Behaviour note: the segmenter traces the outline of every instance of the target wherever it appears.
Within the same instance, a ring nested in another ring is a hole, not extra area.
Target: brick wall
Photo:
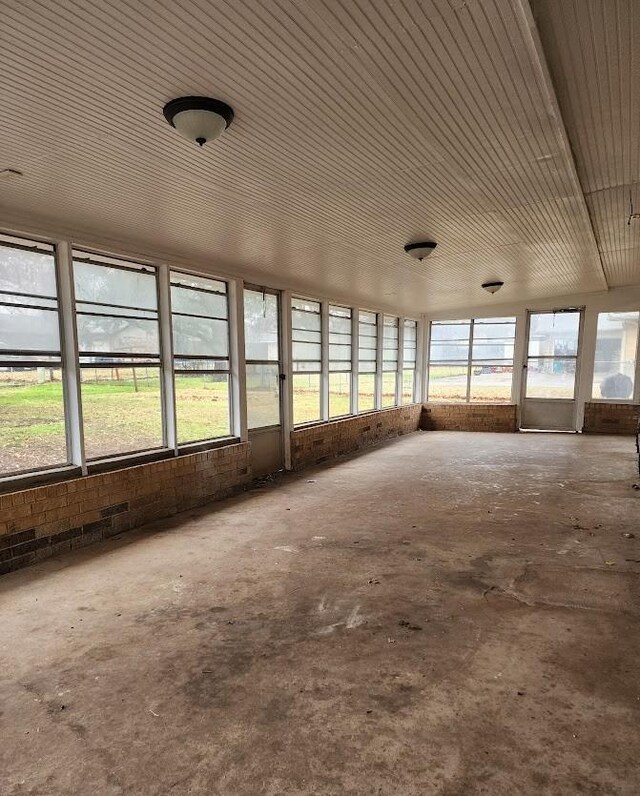
[[[427,403],[423,407],[420,427],[425,430],[477,431],[500,432],[514,432],[518,430],[517,415],[517,406],[513,404],[467,404]]]
[[[294,430],[291,434],[292,460],[293,469],[297,470],[372,446],[381,441],[418,430],[421,409],[421,405],[410,405],[328,422]]]
[[[225,497],[242,488],[250,482],[249,443],[241,443],[197,453],[11,493],[0,495],[0,575],[62,551],[83,546],[148,522]]]
[[[640,412],[640,405],[591,402],[585,402],[583,433],[628,434],[635,434]]]

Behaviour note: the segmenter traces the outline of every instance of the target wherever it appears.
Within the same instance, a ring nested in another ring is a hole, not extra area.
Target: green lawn
[[[81,387],[85,445],[87,458],[95,458],[162,446],[163,439],[160,382],[157,369],[143,368],[131,369],[84,369]],[[8,473],[66,463],[66,445],[62,385],[59,371],[0,372],[0,472]],[[230,431],[229,403],[226,376],[222,374],[177,374],[176,379],[176,412],[179,442],[183,443],[228,435]],[[294,379],[294,407],[296,424],[319,419],[318,378],[310,375]],[[277,418],[277,395],[273,386],[263,387],[256,383],[249,386],[248,398],[254,417]],[[350,378],[348,374],[331,374],[330,411],[332,417],[350,414]],[[373,407],[373,378],[367,376],[362,379],[361,406]],[[393,397],[390,393],[384,400],[391,404]]]

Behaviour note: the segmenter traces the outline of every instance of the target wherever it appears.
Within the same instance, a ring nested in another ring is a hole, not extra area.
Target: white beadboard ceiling
[[[640,211],[640,2],[633,0],[534,0],[532,4],[568,133],[573,145],[579,177],[586,197],[609,286],[627,286],[640,282],[640,218],[628,224],[630,195],[636,212]]]
[[[133,253],[177,258],[213,272],[236,273],[259,283],[411,314],[606,289],[604,267],[612,285],[640,281],[637,229],[621,229],[626,187],[638,181],[638,86],[629,70],[638,77],[638,8],[632,21],[634,0],[550,0],[535,4],[590,206],[586,205],[528,0],[56,0],[0,0],[0,166],[21,169],[24,177],[0,182],[0,227],[47,229]],[[222,138],[198,150],[169,127],[161,114],[165,101],[186,94],[205,94],[230,102],[237,118]],[[403,253],[404,243],[426,237],[438,241],[437,253],[420,265]],[[504,279],[506,287],[491,300],[479,287],[485,279]],[[616,7],[616,22],[609,24],[607,7]],[[594,216],[601,258],[588,211]]]

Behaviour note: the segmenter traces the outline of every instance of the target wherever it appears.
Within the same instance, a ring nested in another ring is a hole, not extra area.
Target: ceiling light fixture
[[[422,242],[407,243],[404,247],[405,252],[411,256],[421,261],[428,256],[435,250],[437,243],[433,241],[426,241]]]
[[[489,281],[482,284],[482,288],[488,292],[494,294],[500,290],[505,283],[502,281]]]
[[[230,125],[234,117],[234,111],[229,105],[219,100],[206,97],[194,96],[173,99],[164,106],[163,113],[169,124],[187,139],[202,146],[208,141],[215,139]]]

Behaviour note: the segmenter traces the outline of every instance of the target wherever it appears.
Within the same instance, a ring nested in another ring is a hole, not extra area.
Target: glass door
[[[527,360],[524,369],[523,399],[521,425],[525,429],[576,431],[576,386],[582,326],[582,309],[568,309],[549,312],[530,312],[528,320]]]
[[[280,300],[278,292],[260,288],[247,287],[244,291],[244,314],[247,412],[249,439],[252,445],[252,457],[253,475],[260,476],[270,474],[283,469],[283,451],[281,397],[282,370],[280,336]]]

